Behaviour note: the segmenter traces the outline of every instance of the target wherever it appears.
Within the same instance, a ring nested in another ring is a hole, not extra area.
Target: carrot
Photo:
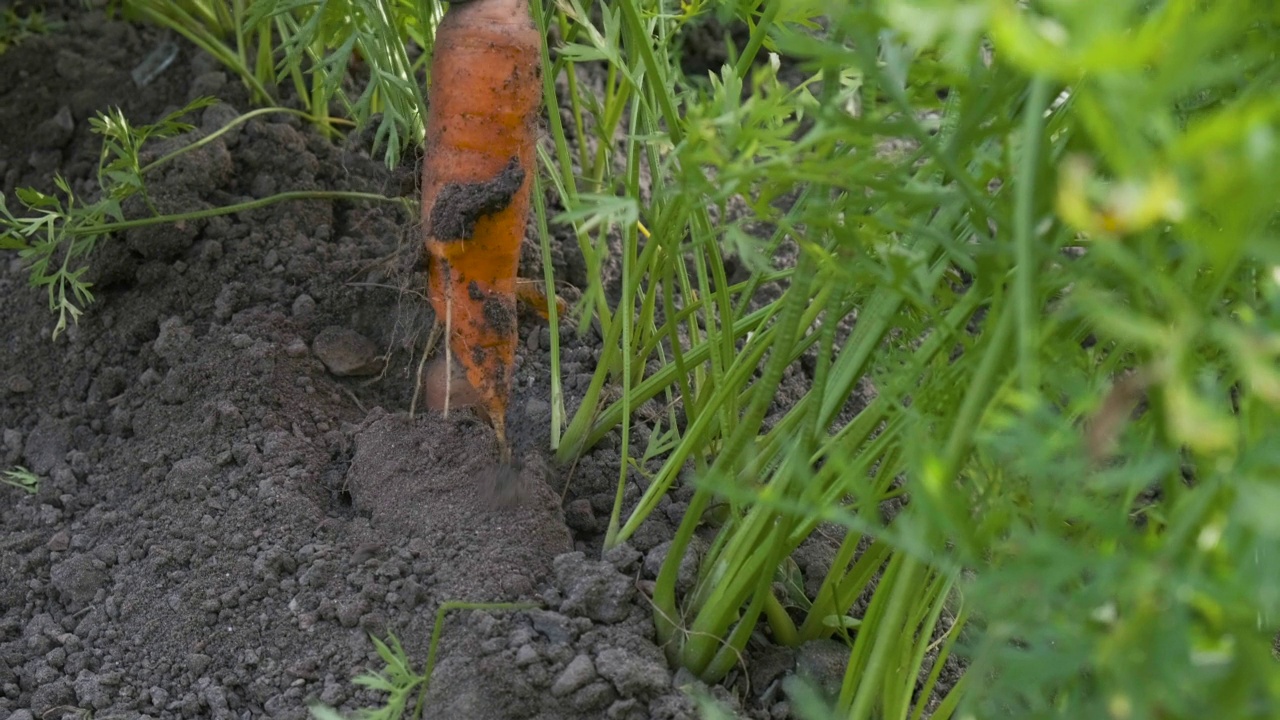
[[[535,130],[541,103],[540,37],[530,17],[528,0],[474,0],[453,3],[437,29],[432,63],[422,182],[422,223],[429,268],[428,295],[438,321],[445,325],[448,349],[428,375],[428,405],[440,409],[468,405],[479,407],[495,429],[503,462],[511,461],[504,426],[517,338],[516,276],[528,211],[534,166]]]

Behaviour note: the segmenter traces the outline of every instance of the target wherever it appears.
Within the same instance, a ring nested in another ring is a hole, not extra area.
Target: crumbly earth
[[[396,635],[420,670],[437,609],[446,601],[533,602],[533,610],[456,611],[447,617],[427,703],[427,718],[694,718],[693,679],[671,669],[655,642],[645,593],[689,493],[676,491],[630,543],[601,559],[599,549],[619,460],[616,444],[608,439],[569,469],[547,461],[549,328],[523,312],[509,428],[522,463],[518,471],[494,467],[493,433],[467,412],[409,417],[414,371],[432,317],[421,297],[416,220],[392,204],[307,201],[188,223],[128,231],[104,240],[92,258],[95,302],[77,324],[53,339],[54,317],[15,253],[1,257],[0,466],[25,466],[42,478],[34,496],[0,484],[0,718],[303,718],[314,701],[349,711],[384,699],[350,681],[365,669],[382,667],[369,636]],[[207,134],[250,106],[244,88],[186,42],[69,2],[45,8],[64,27],[0,54],[0,188],[12,202],[15,186],[51,191],[55,171],[79,194],[92,198],[100,138],[89,131],[93,114],[117,105],[136,123],[150,122],[203,94],[223,99],[192,119]],[[286,115],[252,120],[148,179],[161,213],[224,205],[287,190],[328,189],[414,195],[355,139],[335,143]],[[707,691],[744,717],[787,717],[777,681],[795,665],[795,654],[765,645],[748,678]],[[561,337],[566,392],[586,389],[599,340],[565,328]],[[129,73],[167,41],[177,44],[178,59],[143,87]],[[570,240],[555,247],[556,273],[571,282],[584,272]]]

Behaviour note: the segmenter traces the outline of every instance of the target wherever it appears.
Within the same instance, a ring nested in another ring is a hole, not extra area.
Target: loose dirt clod
[[[634,580],[620,573],[607,561],[587,561],[581,552],[558,556],[555,561],[556,578],[567,594],[560,607],[562,612],[582,615],[601,623],[616,623],[625,620],[631,612],[631,601],[635,594]]]

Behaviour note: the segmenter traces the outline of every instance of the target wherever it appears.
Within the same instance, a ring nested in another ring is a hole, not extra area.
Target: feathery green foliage
[[[870,603],[856,624],[845,686],[833,705],[835,717],[910,717],[964,715],[1021,717],[1251,717],[1275,711],[1280,677],[1270,652],[1277,629],[1276,533],[1264,510],[1277,492],[1264,430],[1274,424],[1276,244],[1277,15],[1263,2],[1224,6],[1181,2],[1058,3],[888,1],[839,5],[719,4],[751,29],[749,42],[703,85],[682,77],[669,52],[688,19],[622,0],[593,28],[584,9],[572,12],[562,62],[608,62],[606,97],[627,105],[625,114],[571,96],[569,109],[628,159],[621,172],[575,173],[591,163],[559,146],[553,173],[589,259],[599,257],[610,232],[621,238],[623,278],[616,307],[594,283],[585,296],[603,331],[606,346],[584,402],[558,441],[564,460],[619,429],[625,454],[607,545],[626,541],[693,464],[697,488],[655,590],[656,623],[671,658],[711,681],[728,672],[761,622],[786,645],[833,634],[860,596]],[[840,523],[849,532],[816,597],[794,597],[785,559],[823,522]],[[691,594],[675,593],[676,571],[698,525],[720,523]],[[957,650],[982,680],[930,698],[939,667]],[[636,411],[657,400],[662,410],[648,413],[648,449],[632,448]],[[799,64],[802,82],[780,82],[778,61],[757,62],[761,48]],[[811,384],[799,397],[778,392],[799,366]],[[724,275],[729,253],[754,272],[735,285]],[[643,492],[624,519],[625,485],[638,481]],[[783,279],[783,294],[753,300],[758,286]],[[780,241],[794,248],[795,263],[775,264]],[[628,118],[628,133],[614,142],[612,114]],[[641,190],[636,164],[653,178]]]
[[[354,125],[359,129],[376,120],[374,148],[382,148],[389,168],[398,165],[404,148],[419,145],[423,139],[425,112],[420,79],[426,67],[441,9],[440,3],[410,0],[200,0],[117,0],[125,16],[170,28],[216,58],[241,79],[257,103],[281,103],[283,85],[292,89],[301,107],[315,123],[334,132],[335,123]],[[331,108],[340,108],[340,118],[331,117]]]

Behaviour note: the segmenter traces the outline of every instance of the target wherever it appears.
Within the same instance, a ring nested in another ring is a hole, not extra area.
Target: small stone
[[[82,707],[88,706],[97,709],[104,709],[110,705],[109,695],[104,690],[97,676],[88,671],[81,671],[73,682],[73,687],[77,700],[78,705]]]
[[[31,706],[43,718],[46,714],[58,707],[72,705],[75,701],[75,691],[68,679],[60,677],[50,682],[40,683],[31,695]]]
[[[193,79],[188,91],[189,101],[201,97],[217,97],[227,81],[226,73],[219,71],[208,71],[198,75]]]
[[[36,149],[29,154],[27,161],[34,172],[39,175],[46,175],[51,174],[62,162],[62,151],[59,149]]]
[[[338,605],[336,616],[339,623],[346,628],[354,628],[359,622],[360,617],[363,613],[363,609],[359,603],[351,602]]]
[[[529,613],[534,629],[553,644],[569,644],[573,639],[573,628],[569,618],[561,614],[542,610],[533,610]]]
[[[197,676],[203,675],[211,663],[211,657],[207,655],[199,653],[191,653],[188,658],[188,665],[192,673]]]
[[[570,699],[570,705],[575,709],[581,712],[597,712],[608,706],[617,699],[617,695],[611,685],[604,681],[597,681],[582,688],[572,695]]]
[[[50,551],[57,552],[65,552],[70,546],[70,533],[65,529],[57,532],[50,538],[46,545]]]
[[[37,475],[45,476],[55,467],[63,464],[71,441],[71,430],[67,423],[46,417],[40,421],[34,429],[27,436],[23,452],[29,469]]]
[[[209,708],[211,717],[220,720],[231,717],[227,700],[223,689],[218,684],[212,684],[204,690],[203,695],[204,704]]]
[[[753,653],[752,661],[747,668],[751,686],[762,692],[785,674],[792,671],[795,665],[795,649],[783,646],[767,645]]]
[[[562,613],[577,613],[598,622],[610,624],[624,621],[631,611],[631,601],[635,594],[635,587],[631,578],[619,572],[606,561],[587,561],[582,551],[558,555],[553,562],[554,575],[565,595],[560,608]]]
[[[526,644],[520,647],[515,658],[515,663],[517,667],[525,667],[538,661],[540,656],[535,648],[531,645]]]
[[[670,687],[671,675],[665,664],[655,659],[617,648],[609,648],[598,653],[596,659],[596,668],[600,675],[610,680],[622,696],[635,697],[643,693],[658,694]]]
[[[626,573],[630,573],[636,562],[643,556],[640,552],[632,547],[629,543],[624,542],[610,549],[604,553],[604,559],[621,572]]]
[[[92,601],[97,591],[107,583],[108,577],[102,562],[87,554],[78,554],[54,565],[50,572],[51,583],[58,592],[62,601],[69,611],[77,611]]]
[[[165,477],[166,482],[178,485],[191,486],[202,481],[207,481],[217,472],[214,464],[200,456],[194,456],[177,461],[171,468]]]
[[[193,337],[193,330],[189,327],[184,325],[181,318],[174,316],[161,321],[158,335],[153,343],[153,348],[157,355],[171,362],[177,360],[183,350],[191,341]]]
[[[216,422],[226,429],[235,430],[239,430],[245,427],[246,423],[242,414],[237,406],[228,400],[220,400],[215,404],[214,411]]]
[[[696,544],[691,542],[680,561],[677,573],[676,587],[678,593],[683,594],[691,590],[696,581],[700,552]],[[673,541],[665,541],[654,547],[645,555],[644,566],[645,573],[648,577],[656,578],[665,562]]]
[[[549,402],[543,399],[535,397],[531,397],[526,401],[525,412],[526,416],[532,420],[545,417],[549,415],[551,407]]]
[[[634,698],[627,698],[613,703],[607,711],[606,716],[610,720],[644,720],[649,717],[647,708]]]
[[[850,648],[844,643],[829,639],[808,641],[801,645],[795,653],[796,674],[813,682],[828,696],[835,696],[839,694],[850,655]]]
[[[16,373],[7,377],[6,384],[6,388],[11,392],[15,394],[22,394],[30,392],[33,388],[33,383],[24,375],[20,373]]]
[[[586,498],[579,498],[569,502],[565,509],[565,522],[572,529],[581,533],[592,533],[596,531],[598,526],[590,500]]]
[[[596,670],[590,658],[584,654],[579,654],[567,665],[553,684],[549,692],[555,697],[563,697],[587,685],[598,677]]]
[[[350,376],[365,376],[377,374],[381,369],[377,346],[365,336],[346,328],[330,326],[318,333],[312,344],[312,350],[332,374],[339,377]]]
[[[304,587],[321,587],[335,574],[333,565],[322,560],[317,560],[299,577],[299,584]]]
[[[33,141],[39,148],[62,148],[70,140],[74,133],[75,124],[70,108],[64,104],[54,116],[42,122],[35,128]]]
[[[61,677],[62,673],[57,669],[45,662],[37,664],[32,675],[36,685],[41,686],[47,686],[51,685]]]
[[[372,612],[364,614],[360,617],[359,626],[367,633],[379,635],[381,636],[387,634],[389,628],[386,616],[378,612]]]
[[[312,314],[316,308],[316,302],[310,295],[303,293],[296,298],[292,305],[292,313],[295,318],[303,318]]]
[[[266,173],[258,173],[250,183],[250,194],[256,199],[264,198],[277,193],[278,184],[274,177]]]

